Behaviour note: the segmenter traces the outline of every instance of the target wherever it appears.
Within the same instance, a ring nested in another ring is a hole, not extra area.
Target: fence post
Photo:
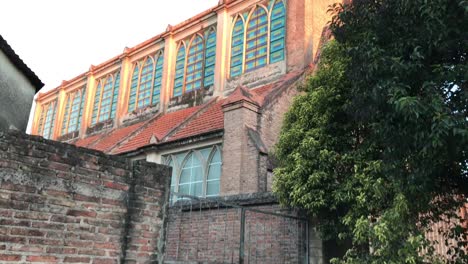
[[[240,236],[239,255],[239,264],[243,264],[244,262],[244,246],[245,228],[245,208],[241,208],[241,212],[240,227]]]

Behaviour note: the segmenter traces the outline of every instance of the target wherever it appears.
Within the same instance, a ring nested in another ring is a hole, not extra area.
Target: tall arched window
[[[206,37],[205,59],[204,76],[204,87],[208,87],[212,85],[213,85],[214,81],[215,59],[216,61],[216,33],[214,29],[210,29]]]
[[[115,117],[118,96],[120,83],[120,72],[115,72],[114,74],[110,74],[103,78],[98,81],[98,83],[95,94],[93,111],[91,125],[111,119]]]
[[[203,38],[198,35],[195,35],[194,38],[190,44],[189,52],[187,58],[187,64],[185,86],[185,91],[190,91],[194,89],[199,89],[202,85],[203,64],[204,56],[204,43]]]
[[[264,66],[267,64],[268,34],[268,15],[266,11],[263,7],[257,6],[253,11],[250,16],[247,24],[246,37],[245,72],[248,72],[253,70]]]
[[[282,0],[276,0],[272,6],[270,28],[270,63],[272,63],[284,60],[285,37],[285,33],[286,13],[285,6]]]
[[[231,78],[242,74],[243,68],[243,61],[244,39],[244,22],[241,16],[237,16],[234,26],[232,35],[231,48],[231,61],[230,72]]]
[[[185,60],[186,54],[185,45],[182,41],[178,49],[176,60],[176,66],[174,82],[173,95],[174,97],[182,95],[183,91],[185,72]]]
[[[61,136],[79,130],[81,124],[81,120],[84,104],[86,91],[86,87],[82,88],[70,93],[67,95],[66,104],[62,125]]]
[[[128,112],[153,104],[159,103],[159,99],[162,77],[163,57],[163,53],[159,52],[155,57],[149,56],[144,59],[145,60],[135,62],[132,76],[130,94],[128,106]]]
[[[159,52],[155,57],[156,65],[154,75],[153,89],[152,104],[156,104],[160,102],[160,94],[162,82],[162,77],[164,61],[164,56],[163,52]]]
[[[184,40],[180,42],[177,55],[174,83],[173,97],[179,96],[186,92],[209,87],[214,84],[214,72],[216,56],[216,35],[214,27],[204,32],[204,34],[198,33],[192,36],[186,49]]]
[[[40,135],[47,139],[49,139],[53,136],[53,132],[55,125],[55,120],[56,110],[57,100],[55,100],[51,102],[42,106],[38,128],[38,135]]]
[[[270,63],[274,63],[284,60],[285,56],[285,40],[286,8],[283,0],[270,0],[268,5],[259,4],[252,8],[244,22],[243,16],[239,14],[234,18],[231,39],[231,48],[230,77],[235,77],[247,72],[260,68]],[[265,6],[269,6],[268,10]]]

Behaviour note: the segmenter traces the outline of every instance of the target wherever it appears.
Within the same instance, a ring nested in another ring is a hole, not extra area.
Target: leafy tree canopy
[[[433,263],[439,261],[454,263],[468,263],[466,252],[467,231],[457,218],[460,207],[467,201],[468,185],[468,69],[467,65],[468,39],[468,0],[354,0],[350,5],[333,5],[331,10],[334,14],[330,27],[335,38],[324,48],[318,70],[308,80],[303,94],[297,97],[287,115],[275,153],[280,165],[275,171],[274,189],[283,204],[303,208],[320,221],[319,226],[324,238],[351,241],[352,245],[344,257],[335,261],[341,263]],[[434,252],[434,246],[425,235],[433,223],[451,218],[456,224],[446,235],[450,250],[447,259],[439,259]]]

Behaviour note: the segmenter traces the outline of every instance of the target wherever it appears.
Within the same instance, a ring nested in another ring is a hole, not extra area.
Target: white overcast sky
[[[125,47],[132,47],[164,31],[168,24],[175,25],[217,4],[219,0],[134,0],[130,1],[118,0],[8,0],[1,3],[2,14],[0,16],[0,33],[22,59],[39,77],[45,85],[42,91],[48,90],[59,86],[63,80],[68,80],[88,70],[91,64],[96,65],[105,61],[121,53]]]

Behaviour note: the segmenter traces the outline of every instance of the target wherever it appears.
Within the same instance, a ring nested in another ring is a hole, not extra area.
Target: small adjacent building
[[[3,37],[0,34],[0,130],[15,129],[22,131],[26,131],[30,111],[34,96],[44,85],[34,72],[30,69],[16,53]]]

